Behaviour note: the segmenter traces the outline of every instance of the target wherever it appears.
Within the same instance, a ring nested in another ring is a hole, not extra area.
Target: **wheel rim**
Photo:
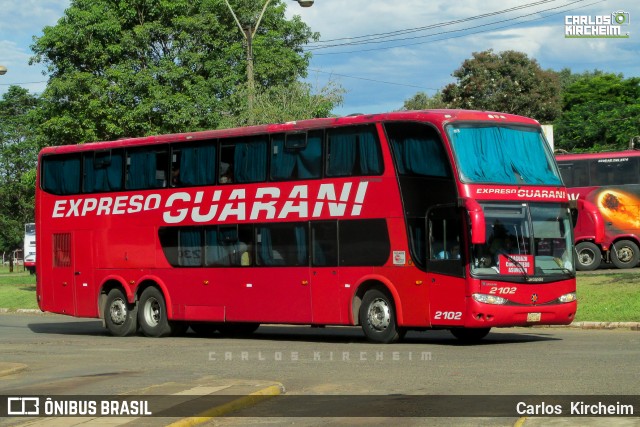
[[[586,249],[582,249],[584,250],[580,251],[579,258],[579,262],[583,265],[588,266],[593,264],[595,260],[595,254],[592,250]]]
[[[110,317],[113,324],[117,325],[121,325],[125,323],[127,316],[128,312],[126,304],[121,298],[116,298],[112,303],[110,307]]]
[[[155,298],[151,297],[147,301],[144,307],[143,313],[146,324],[152,327],[156,327],[159,323],[161,308],[159,301]]]
[[[381,298],[376,298],[370,305],[367,314],[367,319],[370,326],[374,329],[378,331],[384,331],[389,325],[391,321],[391,313],[390,308],[388,304],[385,300]]]
[[[634,255],[634,251],[629,247],[627,246],[623,246],[617,250],[617,256],[619,260],[626,263],[631,261]]]

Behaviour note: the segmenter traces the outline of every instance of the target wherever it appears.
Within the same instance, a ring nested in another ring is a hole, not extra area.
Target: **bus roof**
[[[455,121],[496,121],[502,123],[533,125],[540,125],[536,120],[521,116],[511,114],[487,111],[441,109],[435,110],[398,111],[394,112],[370,114],[356,114],[343,117],[308,119],[277,124],[262,125],[223,129],[129,138],[124,138],[114,141],[96,142],[85,144],[45,147],[39,155],[56,153],[61,154],[69,152],[112,148],[116,146],[121,147],[185,141],[192,141],[273,133],[292,132],[322,128],[361,124],[382,121],[401,121],[406,120],[427,121],[439,125]]]
[[[609,158],[640,157],[640,150],[624,150],[622,151],[617,151],[594,153],[569,154],[559,153],[555,155],[557,161],[560,162],[572,161],[581,160],[593,160]]]

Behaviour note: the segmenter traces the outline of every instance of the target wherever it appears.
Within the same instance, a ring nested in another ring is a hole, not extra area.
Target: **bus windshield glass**
[[[569,211],[567,205],[557,204],[527,203],[483,203],[483,208],[486,221],[486,243],[473,245],[471,270],[474,275],[500,275],[504,278],[509,278],[529,280],[533,277],[555,276],[560,275],[571,276],[575,273],[572,250],[572,230]]]
[[[457,161],[462,181],[468,183],[487,183],[520,185],[524,184],[535,185],[562,185],[559,173],[555,164],[552,153],[539,128],[534,127],[492,124],[488,125],[473,123],[454,123],[447,126],[447,133],[452,145]]]

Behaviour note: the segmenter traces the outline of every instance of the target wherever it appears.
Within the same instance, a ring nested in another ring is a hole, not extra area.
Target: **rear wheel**
[[[577,261],[576,268],[580,271],[591,271],[596,269],[600,266],[602,259],[601,251],[598,246],[591,242],[581,242],[576,245]]]
[[[456,328],[449,331],[460,341],[467,344],[476,343],[482,340],[489,333],[491,328]]]
[[[397,327],[395,309],[392,298],[387,293],[377,289],[371,289],[365,293],[359,313],[359,317],[360,323],[367,339],[373,342],[384,343],[392,343],[398,341],[404,333]]]
[[[146,336],[153,337],[161,337],[171,335],[179,331],[182,324],[170,322],[167,317],[166,306],[164,297],[161,291],[154,287],[150,287],[144,290],[140,298],[138,312],[138,322],[142,331]]]
[[[126,336],[134,334],[137,328],[137,308],[135,304],[129,304],[125,294],[119,289],[112,289],[108,294],[106,302],[103,310],[104,316],[105,324],[110,333],[115,336]]]
[[[634,242],[627,240],[621,240],[615,243],[614,242],[611,252],[611,260],[616,267],[621,268],[632,268],[636,266],[640,259],[639,247]]]

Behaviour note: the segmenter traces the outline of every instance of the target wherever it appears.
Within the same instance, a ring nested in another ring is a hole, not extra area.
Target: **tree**
[[[55,26],[44,28],[43,35],[34,41],[32,63],[44,63],[51,78],[43,95],[43,121],[40,129],[50,145],[66,144],[156,134],[216,128],[227,111],[225,100],[239,90],[246,81],[246,61],[243,37],[224,2],[216,0],[74,0]],[[298,16],[286,21],[284,14],[285,2],[274,0],[267,9],[253,43],[255,80],[257,89],[277,84],[289,84],[306,75],[310,54],[303,52],[302,45],[318,38]],[[250,22],[259,11],[261,3],[249,0],[233,1],[234,9],[242,22]]]
[[[435,109],[446,108],[447,104],[443,101],[442,96],[442,92],[436,90],[436,93],[431,97],[424,92],[419,92],[412,97],[404,101],[404,104],[401,110],[414,110]]]
[[[327,85],[321,88],[314,95],[312,86],[306,83],[294,82],[288,85],[276,85],[259,91],[255,94],[253,115],[253,124],[281,123],[295,120],[324,117],[329,117],[333,108],[342,104],[344,89],[332,80]],[[228,110],[232,113],[221,119],[220,127],[235,127],[248,125],[249,119],[249,114],[246,107],[247,101],[246,91],[240,91],[227,100],[228,104]]]
[[[10,86],[0,101],[0,251],[5,252],[11,252],[19,247],[24,235],[24,223],[33,222],[34,216],[35,171],[38,148],[35,141],[34,131],[35,127],[35,114],[39,102],[38,98],[19,86]],[[12,258],[10,268],[13,269]]]
[[[486,110],[518,114],[534,118],[544,123],[553,121],[560,114],[559,81],[556,72],[542,70],[535,59],[529,59],[526,54],[514,51],[506,51],[495,54],[492,50],[473,53],[473,58],[465,60],[460,68],[454,71],[453,76],[457,78],[457,83],[450,84],[445,87],[442,94],[443,101],[455,108]]]
[[[557,147],[567,150],[599,151],[607,149],[627,149],[630,139],[640,135],[640,78],[636,77],[625,79],[622,74],[605,73],[596,71],[582,74],[571,84],[567,86],[562,95],[562,115],[555,121],[555,138]]]

